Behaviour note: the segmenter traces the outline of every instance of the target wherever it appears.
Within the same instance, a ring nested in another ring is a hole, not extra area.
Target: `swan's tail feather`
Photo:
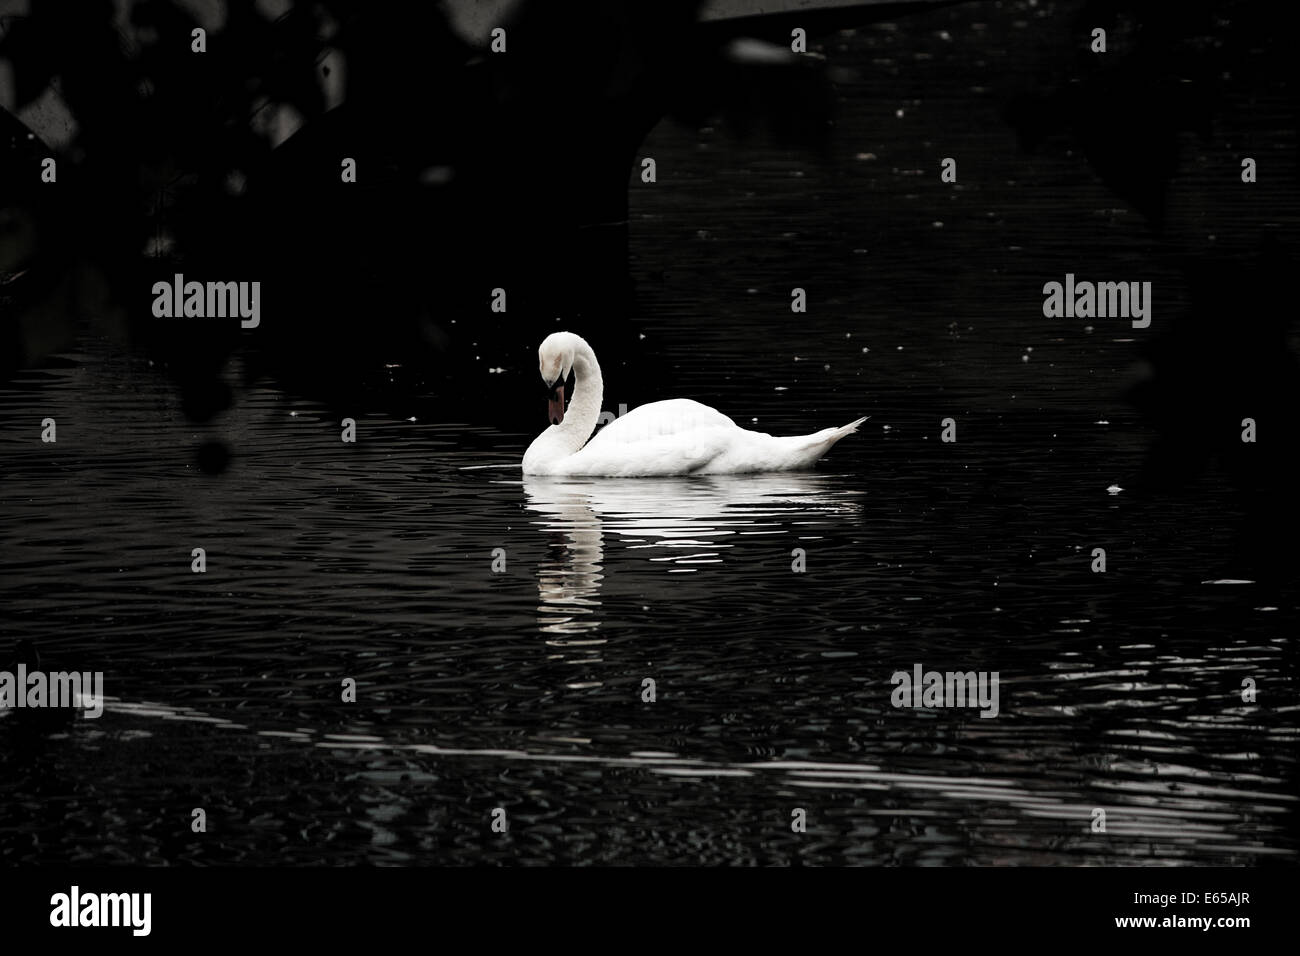
[[[805,460],[806,466],[811,467],[822,455],[826,454],[837,441],[858,431],[858,426],[871,417],[866,415],[862,418],[837,428],[823,428],[822,431],[810,434],[806,447],[807,458]]]
[[[864,416],[842,427],[825,429],[808,437],[824,451],[828,449],[841,439],[858,431],[859,426],[868,420],[869,416]]]
[[[810,467],[835,444],[841,439],[856,432],[863,423],[868,420],[869,416],[864,416],[844,426],[828,428],[806,436],[802,436],[797,454],[802,466]]]
[[[840,439],[858,431],[859,426],[869,419],[870,416],[864,416],[852,422],[833,431],[834,441],[838,441]]]

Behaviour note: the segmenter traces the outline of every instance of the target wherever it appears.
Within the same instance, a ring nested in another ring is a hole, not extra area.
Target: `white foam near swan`
[[[865,417],[844,426],[799,436],[780,437],[744,429],[718,410],[691,400],[675,399],[642,405],[614,420],[591,438],[600,416],[603,391],[601,371],[591,346],[577,334],[561,331],[548,336],[538,349],[541,376],[550,389],[549,412],[552,424],[531,443],[521,462],[525,475],[633,477],[787,471],[810,467],[840,439],[857,431]],[[563,386],[572,370],[575,377],[574,393],[566,411]]]

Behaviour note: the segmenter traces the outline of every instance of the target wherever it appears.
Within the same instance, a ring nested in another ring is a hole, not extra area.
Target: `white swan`
[[[614,420],[588,441],[599,420],[604,384],[594,352],[584,339],[570,332],[549,334],[539,348],[540,374],[551,391],[549,412],[552,424],[531,443],[522,460],[522,471],[528,475],[637,477],[697,474],[726,474],[793,470],[812,466],[835,442],[856,431],[865,417],[839,428],[829,428],[804,436],[778,437],[744,429],[719,411],[692,400],[676,399],[645,404]],[[575,376],[574,393],[566,413],[563,387],[571,370]]]

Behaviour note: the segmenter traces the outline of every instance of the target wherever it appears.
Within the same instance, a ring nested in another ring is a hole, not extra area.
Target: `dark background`
[[[5,647],[37,648],[48,666],[104,669],[111,701],[103,720],[53,727],[3,718],[4,859],[25,862],[473,862],[1252,863],[1293,860],[1297,388],[1291,279],[1297,224],[1296,120],[1286,16],[1267,3],[1022,3],[901,6],[808,19],[811,57],[760,63],[729,44],[740,35],[785,41],[796,18],[696,24],[693,4],[528,4],[509,22],[506,56],[471,48],[433,7],[295,3],[280,18],[231,2],[202,55],[189,52],[195,13],[173,3],[41,4],[3,20],[0,61],[8,66],[0,176],[0,504]],[[535,346],[558,327],[588,337],[606,370],[606,408],[689,395],[761,430],[793,434],[872,415],[811,477],[567,485],[519,482],[517,459],[544,421]],[[1003,673],[1003,717],[893,711],[887,676],[914,663]],[[179,270],[189,278],[262,281],[262,325],[153,319],[151,285]],[[1153,324],[1043,318],[1041,285],[1070,271],[1082,279],[1154,282]],[[320,80],[334,50],[346,59],[342,104],[331,109]],[[502,840],[485,825],[491,807],[508,806],[516,829]],[[812,807],[810,835],[789,833],[789,807]],[[341,676],[362,682],[358,705],[338,704]],[[1111,833],[1088,832],[1093,807],[1110,807]],[[340,417],[358,419],[358,445],[338,443]],[[209,573],[189,574],[191,547],[209,549]],[[57,186],[38,180],[44,155],[59,157]],[[637,693],[655,675],[663,698],[647,710]],[[809,573],[790,574],[791,548],[809,549]],[[790,314],[792,287],[808,289],[809,314]],[[210,833],[189,831],[192,807],[208,808]],[[1108,53],[1088,52],[1092,27],[1108,28]],[[358,183],[339,182],[342,155],[358,159]],[[510,572],[488,572],[493,547],[508,550]],[[1239,701],[1245,676],[1262,688],[1257,707]],[[58,444],[38,441],[43,417],[59,421]],[[25,121],[62,135],[57,147],[30,136]],[[958,421],[958,443],[939,442],[940,420]],[[1240,442],[1241,418],[1258,421],[1259,442]],[[1259,161],[1259,182],[1240,182],[1245,155]],[[492,288],[507,288],[508,312],[489,311]],[[636,175],[643,156],[657,159],[657,183]],[[1096,546],[1108,549],[1107,574],[1088,570]],[[286,106],[303,125],[278,143]],[[938,179],[946,156],[958,159],[958,183]],[[63,106],[30,112],[53,85]]]

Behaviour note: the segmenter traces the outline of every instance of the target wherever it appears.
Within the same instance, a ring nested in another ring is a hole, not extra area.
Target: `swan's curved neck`
[[[530,446],[523,459],[524,471],[534,473],[545,473],[547,465],[564,459],[580,450],[594,431],[599,420],[603,393],[603,381],[599,365],[591,348],[584,341],[575,352],[573,367],[575,378],[573,395],[561,423],[549,427],[539,435]]]
[[[575,352],[573,368],[575,378],[573,395],[562,422],[554,428],[568,449],[567,454],[575,452],[583,446],[594,431],[599,420],[603,393],[603,380],[600,368],[592,349],[584,343]]]

